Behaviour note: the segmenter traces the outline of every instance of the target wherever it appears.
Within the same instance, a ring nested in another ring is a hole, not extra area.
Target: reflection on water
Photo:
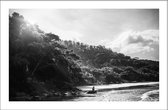
[[[82,97],[78,97],[71,99],[71,101],[158,101],[159,99],[158,95],[156,96],[155,94],[155,99],[150,98],[150,100],[149,99],[147,100],[142,99],[143,94],[148,93],[155,93],[153,92],[148,92],[151,91],[156,90],[158,91],[159,87],[159,83],[157,82],[151,82],[147,83],[129,83],[119,84],[101,85],[94,85],[95,89],[99,91],[97,94],[93,94],[89,96]],[[84,91],[86,91],[91,90],[93,86],[79,86],[78,88]],[[159,95],[159,92],[157,92],[158,93]],[[152,94],[151,95],[152,97]]]
[[[116,84],[112,84],[102,85],[98,85],[84,86],[78,86],[77,88],[82,90],[85,91],[91,90],[93,86],[94,86],[96,90],[110,89],[115,88],[127,87],[134,86],[148,85],[159,84],[159,82],[148,82],[144,83],[130,83]]]

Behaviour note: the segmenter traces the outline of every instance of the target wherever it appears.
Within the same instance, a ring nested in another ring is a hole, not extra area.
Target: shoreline
[[[63,96],[55,96],[53,95],[45,97],[41,97],[41,99],[39,100],[26,100],[29,101],[140,101],[143,94],[147,93],[147,92],[159,89],[159,83],[157,82],[152,82],[148,83],[131,83],[131,85],[128,84],[128,83],[123,86],[123,84],[119,86],[115,86],[119,84],[107,85],[105,85],[109,87],[104,88],[100,88],[101,86],[100,84],[98,89],[97,87],[97,91],[99,91],[95,94],[87,94],[87,92],[84,88],[84,90],[80,90],[75,92],[76,95],[74,95],[69,91],[65,92]],[[22,101],[20,100],[19,100],[18,101]],[[14,100],[16,101],[18,100]],[[24,101],[26,101],[25,99]]]
[[[159,101],[159,90],[152,90],[154,91],[150,91],[143,94],[141,98],[142,100],[140,101]]]
[[[72,99],[72,101],[142,101],[140,100],[144,101],[146,101],[141,99],[143,98],[141,98],[143,94],[147,93],[154,90],[158,90],[159,88],[159,84],[153,84],[155,85],[138,86],[121,88],[119,90],[119,88],[103,91],[100,92],[96,95],[92,97],[80,97]],[[150,100],[148,101],[153,101],[151,100]]]

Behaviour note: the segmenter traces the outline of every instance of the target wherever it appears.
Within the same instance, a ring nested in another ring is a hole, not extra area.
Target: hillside
[[[90,78],[90,76],[92,76],[92,83],[112,83],[131,82],[135,82],[154,81],[158,81],[159,79],[159,62],[157,61],[146,60],[142,59],[132,58],[121,53],[114,52],[110,49],[108,49],[103,46],[99,45],[100,46],[87,45],[79,42],[65,41],[64,42],[65,44],[69,50],[71,50],[80,57],[80,63],[82,70],[86,73],[86,77],[89,73],[90,74],[88,78]],[[94,79],[96,80],[93,81],[93,78]]]
[[[115,52],[102,46],[97,46],[87,45],[79,42],[67,41],[61,40],[61,36],[56,35],[52,33],[46,33],[40,29],[38,25],[33,25],[26,21],[23,16],[15,12],[9,16],[9,96],[10,100],[42,100],[43,97],[56,95],[57,97],[68,95],[66,94],[77,95],[80,91],[75,87],[80,85],[97,84],[113,83],[136,82],[155,81],[159,81],[159,62],[155,61],[136,59],[131,58],[130,56],[126,56],[123,54]]]

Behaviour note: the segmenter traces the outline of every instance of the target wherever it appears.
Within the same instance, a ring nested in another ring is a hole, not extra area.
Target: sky
[[[77,41],[85,43],[89,45],[102,45],[113,50],[113,51],[125,54],[131,56],[132,58],[139,57],[140,59],[159,60],[159,9],[11,9],[10,14],[13,12],[17,12],[24,16],[24,18],[33,24],[38,24],[40,28],[46,32],[51,32],[59,36],[64,40],[70,40]]]

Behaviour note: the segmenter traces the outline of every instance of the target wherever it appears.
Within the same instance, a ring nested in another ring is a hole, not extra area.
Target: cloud
[[[159,9],[11,9],[10,12],[11,13],[15,11],[18,12],[26,18],[30,22],[38,24],[43,31],[47,32],[51,32],[59,35],[61,39],[79,41],[91,45],[104,45],[113,49],[113,51],[121,52],[131,56],[137,56],[145,58],[152,58],[158,59],[159,42],[159,31],[158,33],[159,25]],[[138,31],[133,30],[139,30]]]
[[[83,36],[81,34],[75,31],[64,31],[59,34],[61,39],[64,40],[70,40],[78,42],[82,40],[79,39]]]
[[[154,48],[152,48],[149,46],[143,46],[140,44],[130,44],[128,45],[123,48],[122,48],[120,52],[128,54],[140,53],[145,54],[147,52],[155,51],[154,50]]]
[[[144,57],[151,59],[152,58],[156,58],[153,60],[158,60],[159,52],[159,31],[157,30],[147,30],[139,32],[134,31],[130,30],[125,32],[124,32],[118,36],[115,40],[109,43],[105,43],[107,44],[106,47],[108,47],[112,48],[113,51],[115,51],[123,53],[127,55],[133,56]]]
[[[130,44],[134,44],[139,43],[143,45],[147,45],[153,42],[153,40],[149,39],[150,40],[146,39],[145,39],[140,35],[136,36],[129,36],[128,43]]]

